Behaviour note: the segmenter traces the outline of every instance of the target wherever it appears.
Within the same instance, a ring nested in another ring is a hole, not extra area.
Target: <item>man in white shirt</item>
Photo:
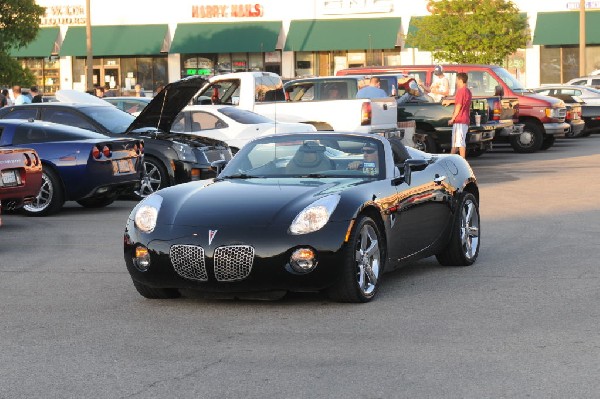
[[[436,65],[434,69],[434,74],[432,78],[432,83],[428,89],[429,96],[433,98],[437,102],[441,102],[444,97],[448,96],[450,91],[449,82],[448,78],[444,75],[442,67],[440,65]]]
[[[31,103],[31,99],[29,96],[22,94],[22,91],[20,86],[17,85],[12,87],[14,88],[12,89],[14,98],[15,98],[14,103],[14,105],[28,104]]]

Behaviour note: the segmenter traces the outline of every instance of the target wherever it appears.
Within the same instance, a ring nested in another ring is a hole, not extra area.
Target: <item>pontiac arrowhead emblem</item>
[[[210,246],[214,238],[215,237],[218,230],[209,230],[208,235],[208,243]]]

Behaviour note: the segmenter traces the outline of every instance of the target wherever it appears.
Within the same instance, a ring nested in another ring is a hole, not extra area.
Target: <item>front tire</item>
[[[162,188],[169,186],[169,179],[167,171],[164,165],[156,159],[151,157],[145,157],[143,165],[143,170],[140,187],[135,193],[140,199],[142,199]]]
[[[518,153],[532,153],[541,149],[544,139],[544,135],[540,127],[531,122],[525,122],[523,132],[519,135],[510,137],[510,143],[514,151]]]
[[[135,287],[139,294],[148,299],[172,299],[180,297],[181,295],[178,289],[172,288],[157,288],[151,287],[133,280],[134,287]]]
[[[383,243],[381,239],[381,234],[377,225],[372,219],[366,216],[361,216],[357,220],[348,241],[347,248],[345,252],[343,270],[338,282],[328,290],[329,297],[336,301],[358,303],[367,302],[373,299],[378,291],[383,273],[384,259]]]
[[[38,217],[51,215],[59,212],[65,201],[65,197],[60,179],[56,173],[49,167],[44,167],[42,174],[42,185],[38,194],[34,200],[29,204],[24,205],[22,209],[25,215]]]
[[[434,139],[428,135],[425,131],[417,129],[415,133],[419,134],[422,139],[416,139],[415,148],[428,153],[437,153],[437,146]]]
[[[480,219],[479,208],[477,200],[472,193],[466,192],[461,197],[460,204],[457,210],[452,230],[450,239],[446,247],[440,253],[436,254],[436,258],[441,265],[448,266],[469,266],[473,264],[478,256],[480,244]]]

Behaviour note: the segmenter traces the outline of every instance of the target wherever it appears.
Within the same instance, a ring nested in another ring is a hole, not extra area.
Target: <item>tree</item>
[[[520,48],[525,48],[530,36],[526,15],[519,12],[516,6],[509,0],[430,0],[431,15],[411,20],[412,29],[408,33],[406,41],[408,45],[430,52],[435,60],[462,63],[501,64],[505,58]]]
[[[7,85],[17,82],[22,85],[29,85],[35,82],[34,76],[29,70],[21,68],[20,63],[9,56],[11,49],[22,48],[35,39],[39,30],[39,21],[45,12],[45,8],[36,4],[34,0],[0,0],[0,83]]]

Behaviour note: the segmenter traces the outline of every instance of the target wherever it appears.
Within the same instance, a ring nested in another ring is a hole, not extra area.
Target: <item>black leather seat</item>
[[[326,147],[315,141],[308,141],[299,147],[296,153],[286,167],[286,174],[304,174],[321,172],[322,171],[334,169],[333,163],[325,154]]]

